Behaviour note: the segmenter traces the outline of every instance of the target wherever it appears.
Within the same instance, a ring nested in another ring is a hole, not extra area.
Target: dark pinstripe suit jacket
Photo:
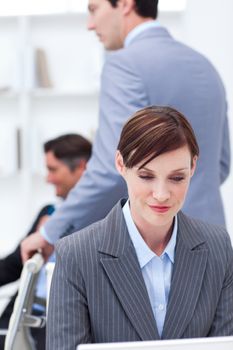
[[[79,343],[96,342],[109,342],[151,340],[159,339],[158,332],[147,292],[134,248],[129,236],[122,212],[120,201],[105,219],[94,224],[59,241],[56,247],[57,257],[51,290],[47,329],[47,350],[74,350]],[[173,273],[167,310],[162,339],[233,335],[233,254],[229,236],[223,228],[210,225],[189,218],[180,212],[178,216],[178,232]]]

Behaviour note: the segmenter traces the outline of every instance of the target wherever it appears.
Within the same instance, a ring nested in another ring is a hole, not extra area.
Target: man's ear
[[[85,159],[80,159],[80,160],[74,171],[81,176],[83,172],[84,172],[86,168],[87,162]]]
[[[118,3],[122,10],[122,12],[124,15],[128,15],[133,9],[134,11],[135,5],[135,0],[119,0]]]
[[[116,168],[120,175],[124,176],[125,166],[123,160],[123,158],[119,150],[116,151],[115,160],[115,164]]]
[[[194,175],[196,167],[198,157],[196,154],[193,158],[192,163],[191,173],[191,177]]]

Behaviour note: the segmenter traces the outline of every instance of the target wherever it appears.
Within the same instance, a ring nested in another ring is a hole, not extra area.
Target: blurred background
[[[11,250],[26,233],[34,217],[42,205],[56,201],[52,188],[44,182],[45,171],[42,146],[44,141],[67,132],[78,132],[92,140],[98,124],[98,99],[100,75],[105,56],[104,52],[94,33],[86,31],[87,0],[10,0],[6,1],[0,0],[0,173],[0,257]],[[233,0],[167,0],[160,0],[159,22],[167,27],[176,39],[183,41],[204,54],[211,60],[219,72],[224,82],[228,100],[232,150],[233,148],[233,40],[229,38],[233,32]],[[232,212],[233,172],[222,188],[228,230],[233,241],[233,217]]]

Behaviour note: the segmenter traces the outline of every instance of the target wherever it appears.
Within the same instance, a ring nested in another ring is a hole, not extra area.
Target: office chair
[[[19,281],[14,281],[16,282],[12,282],[6,285],[1,286],[0,289],[0,317],[1,319],[2,315],[7,307],[7,306],[11,301],[11,300],[17,292],[19,287]],[[4,336],[5,338],[7,331],[7,329],[3,328],[0,328],[0,337]]]
[[[25,263],[22,271],[20,279],[20,283],[18,293],[14,306],[13,312],[10,319],[9,325],[6,336],[4,350],[36,350],[35,345],[29,329],[31,327],[45,327],[45,316],[35,316],[31,314],[32,310],[32,307],[35,302],[38,304],[44,304],[45,306],[45,301],[42,300],[35,297],[36,284],[40,270],[43,265],[44,261],[42,255],[37,252],[34,256]]]

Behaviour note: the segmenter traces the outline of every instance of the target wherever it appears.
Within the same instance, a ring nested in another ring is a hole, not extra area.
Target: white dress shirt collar
[[[144,31],[149,29],[150,28],[156,27],[160,27],[160,25],[157,21],[153,20],[151,20],[143,23],[137,26],[132,30],[129,32],[125,39],[124,43],[124,47],[128,47],[135,37],[136,37]]]

